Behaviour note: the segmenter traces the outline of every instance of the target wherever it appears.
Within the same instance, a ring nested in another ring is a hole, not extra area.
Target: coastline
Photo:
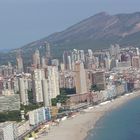
[[[89,107],[89,108],[84,110],[80,113],[76,115],[76,116],[72,118],[67,118],[69,119],[60,122],[59,126],[52,126],[50,131],[46,136],[42,136],[37,140],[60,140],[82,140],[86,139],[87,136],[90,130],[95,128],[96,124],[105,114],[106,113],[120,106],[130,100],[139,96],[140,96],[140,91],[135,91],[135,92],[127,94],[126,94],[115,99],[114,100],[105,102],[93,107]]]

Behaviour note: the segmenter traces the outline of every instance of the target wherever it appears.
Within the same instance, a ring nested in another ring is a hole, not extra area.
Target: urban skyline
[[[113,140],[118,140],[130,139],[139,140],[140,132],[139,133],[140,126],[138,126],[140,109],[140,54],[140,12],[139,10],[140,0],[129,0],[125,1],[119,0],[115,1],[109,0],[41,0],[26,0],[22,1],[16,0],[0,0],[0,15],[1,19],[0,26],[0,34],[1,38],[0,43],[0,140],[79,140]]]
[[[64,51],[61,59],[53,58],[51,54],[51,45],[46,41],[43,47],[45,51],[42,55],[38,49],[35,50],[32,55],[32,61],[29,63],[25,63],[23,57],[22,52],[17,52],[16,61],[16,65],[9,62],[5,65],[0,65],[0,114],[8,116],[0,120],[1,122],[10,120],[13,121],[17,121],[17,123],[1,123],[0,130],[2,133],[0,136],[5,137],[1,140],[7,140],[7,136],[5,134],[9,128],[13,133],[9,133],[12,138],[8,140],[13,140],[13,137],[18,139],[23,138],[30,134],[35,137],[33,129],[35,129],[43,123],[44,125],[49,123],[54,118],[58,119],[60,114],[63,114],[61,119],[76,113],[80,108],[84,108],[93,105],[104,104],[104,102],[109,102],[120,96],[131,95],[134,90],[139,90],[140,84],[140,53],[139,48],[131,46],[126,47],[122,47],[118,44],[113,44],[107,49],[93,51],[90,49],[84,50],[80,50],[76,49]],[[4,112],[14,112],[13,116],[8,115]],[[23,121],[24,123],[17,127],[18,121]],[[63,112],[59,113],[60,109]],[[58,124],[57,120],[55,123]],[[39,132],[41,131],[39,128]]]

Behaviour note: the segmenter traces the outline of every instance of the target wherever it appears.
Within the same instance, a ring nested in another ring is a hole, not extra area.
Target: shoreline
[[[127,94],[124,95],[112,100],[113,101],[107,101],[98,105],[85,109],[76,115],[75,117],[66,119],[66,120],[60,122],[59,126],[51,126],[51,129],[48,134],[37,139],[38,140],[60,140],[86,140],[87,137],[91,130],[95,128],[97,123],[104,115],[110,111],[114,110],[114,109],[119,107],[124,104],[128,101],[137,97],[140,96],[140,91],[134,91],[134,92]]]

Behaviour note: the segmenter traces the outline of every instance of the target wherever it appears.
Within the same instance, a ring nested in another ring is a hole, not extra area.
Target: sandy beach
[[[106,102],[99,105],[98,106],[90,107],[89,108],[84,110],[75,116],[76,117],[66,119],[66,120],[60,122],[59,126],[52,126],[50,132],[45,136],[41,136],[43,137],[38,138],[38,140],[84,140],[88,134],[89,130],[93,129],[95,126],[97,122],[100,118],[104,116],[105,113],[108,113],[108,111],[112,111],[111,110],[116,108],[127,102],[127,101],[137,97],[138,96],[140,96],[140,91],[136,91],[138,92],[132,92],[135,94],[127,94],[116,99],[115,100]]]

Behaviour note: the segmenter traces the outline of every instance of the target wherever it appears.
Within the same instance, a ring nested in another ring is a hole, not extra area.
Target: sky
[[[0,51],[5,50],[22,47],[22,46],[27,44],[31,42],[45,37],[51,34],[52,33],[61,31],[76,23],[97,13],[105,11],[106,12],[110,14],[125,13],[129,13],[133,12],[140,11],[140,0],[0,0]]]

